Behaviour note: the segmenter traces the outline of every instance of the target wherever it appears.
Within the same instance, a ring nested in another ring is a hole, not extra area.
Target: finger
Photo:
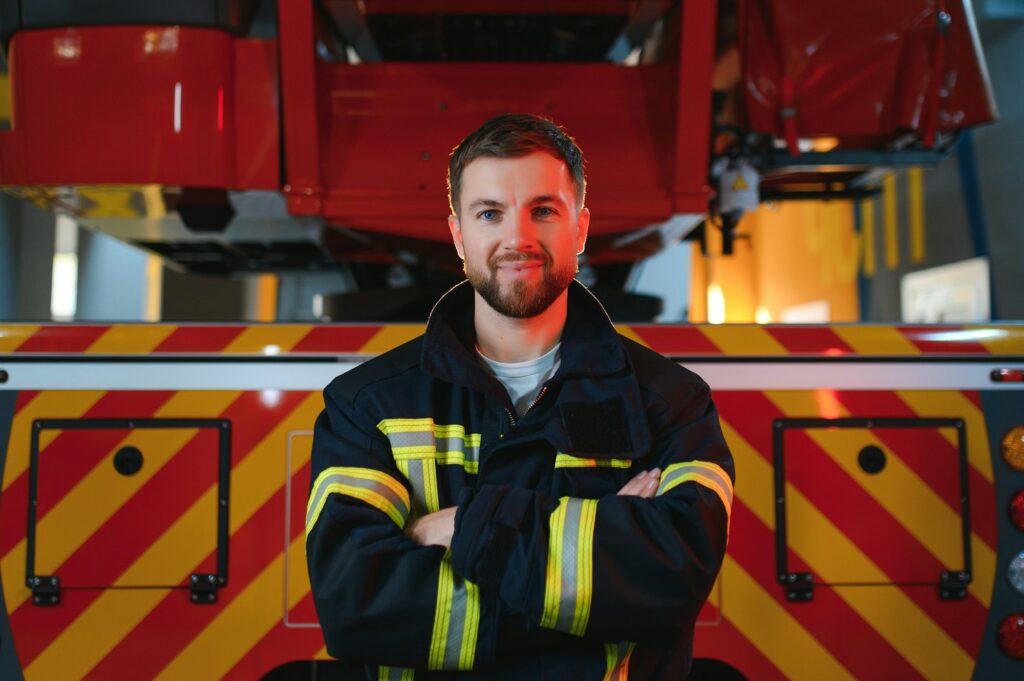
[[[636,495],[640,493],[647,481],[647,471],[642,471],[636,476],[624,485],[622,489],[618,493],[618,495]]]
[[[656,495],[660,481],[658,477],[649,476],[641,492],[640,496],[644,498],[652,498]]]

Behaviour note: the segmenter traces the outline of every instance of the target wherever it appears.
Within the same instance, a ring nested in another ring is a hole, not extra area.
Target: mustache
[[[513,263],[533,261],[538,261],[548,265],[550,259],[543,254],[537,253],[520,253],[518,254],[511,254],[500,256],[496,256],[490,260],[491,267],[497,267],[506,263]]]

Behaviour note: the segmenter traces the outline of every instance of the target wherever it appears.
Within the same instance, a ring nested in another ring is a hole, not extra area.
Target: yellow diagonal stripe
[[[178,328],[172,325],[130,324],[117,324],[110,327],[85,350],[85,354],[148,354]]]
[[[131,591],[108,590],[53,641],[26,672],[26,678],[55,679],[74,681],[81,678],[132,630],[167,593],[161,590]],[[284,483],[280,466],[282,452],[287,451],[288,432],[308,429],[322,408],[320,393],[312,392],[261,441],[233,470],[229,530],[233,535]],[[196,564],[215,549],[215,544],[193,541],[200,529],[211,522],[207,509],[216,497],[216,486],[211,487],[119,578],[128,582],[150,570],[154,561],[163,561],[165,570],[179,573],[183,581]],[[304,464],[302,457],[294,457],[291,476]],[[281,616],[281,601],[277,600],[276,615]],[[299,557],[298,564],[305,562]]]
[[[89,410],[105,395],[105,391],[46,391],[38,394],[15,415],[12,422],[4,470],[3,489],[5,490],[29,468],[32,422],[37,419],[77,419]],[[41,433],[39,446],[42,452],[58,436],[56,431],[49,430]]]
[[[41,328],[39,325],[11,325],[9,326],[0,326],[0,354],[8,353],[12,352]]]
[[[621,335],[637,343],[646,347],[650,345],[645,341],[628,325],[619,325],[615,325],[615,330]]]
[[[284,556],[283,552],[268,565],[155,677],[155,681],[186,679],[196,681],[220,679],[276,625],[281,625],[282,617],[280,598],[267,597],[271,594],[278,594],[284,578]],[[292,541],[288,549],[289,565],[304,565],[304,540],[300,537]],[[303,595],[297,590],[290,594],[286,607],[293,608]]]
[[[721,571],[721,579],[728,584],[729,596],[722,604],[722,614],[791,681],[855,681],[853,677],[833,655],[727,553]]]
[[[88,473],[42,518],[37,519],[36,570],[38,574],[50,574],[69,557],[139,489],[144,482],[152,477],[194,433],[194,429],[173,430],[136,430],[113,448],[113,452],[128,443],[136,444],[144,452],[146,464],[133,476],[127,479],[116,474],[107,456]],[[240,393],[212,391],[192,394],[177,393],[155,413],[155,418],[183,418],[195,413],[220,414]],[[0,562],[0,569],[8,611],[13,611],[32,595],[24,584],[26,544],[24,537]],[[142,584],[151,576],[147,574],[139,577]]]
[[[958,511],[952,508],[924,481],[897,456],[888,456],[885,474],[876,476],[865,473],[857,463],[856,453],[850,449],[855,444],[857,448],[870,445],[889,451],[868,429],[860,429],[855,443],[850,438],[850,433],[837,429],[816,428],[807,430],[807,435],[821,447],[824,452],[886,510],[940,562],[947,568],[956,569],[964,565],[960,538],[961,518]],[[995,571],[995,553],[972,531],[971,548],[974,565],[973,580],[967,590],[987,606],[991,597]],[[790,391],[765,391],[765,395],[788,416],[797,417],[815,413],[813,393]],[[844,408],[840,415],[850,416]],[[959,470],[956,461],[949,464]]]
[[[240,334],[223,350],[223,354],[260,354],[273,355],[286,352],[292,348],[315,327],[309,325],[266,324],[249,326]]]
[[[423,334],[426,327],[422,324],[384,325],[360,348],[359,352],[369,354],[379,354],[390,350]]]
[[[969,678],[974,664],[970,656],[900,589],[893,588],[859,588],[836,590],[837,595],[841,598],[927,678],[942,681],[952,678]],[[830,581],[835,570],[847,571],[852,564],[867,580],[884,581],[885,574],[792,485],[786,484],[787,514],[791,517],[798,515],[811,531],[800,537],[790,537],[790,548],[824,581]],[[737,495],[768,529],[774,532],[774,499],[770,485],[746,485],[745,480],[765,481],[773,478],[773,468],[724,418],[720,423],[738,469],[744,471],[736,486]],[[793,646],[787,644],[778,649],[765,652],[775,663],[792,657]],[[724,598],[726,611],[740,601],[740,597]],[[757,618],[756,627],[772,628],[761,618]],[[755,631],[747,637],[771,635]],[[729,581],[729,589],[733,590],[734,582]],[[811,678],[833,678],[826,675]]]
[[[901,333],[895,328],[887,326],[835,325],[830,328],[858,354],[865,355],[894,356],[917,355],[921,352]]]
[[[767,356],[784,355],[788,354],[787,350],[761,326],[753,325],[710,325],[701,327],[700,331],[726,354],[731,355],[746,355]]]

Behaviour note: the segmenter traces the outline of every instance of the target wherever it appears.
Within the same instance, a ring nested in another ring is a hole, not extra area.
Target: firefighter
[[[540,117],[507,114],[490,120],[455,147],[449,162],[450,231],[468,279],[444,294],[431,312],[425,334],[338,377],[324,390],[325,408],[316,422],[305,544],[313,593],[329,654],[365,668],[370,679],[685,679],[691,665],[694,623],[716,577],[726,551],[734,472],[708,386],[693,373],[616,333],[600,303],[574,278],[589,226],[582,151],[561,127]]]

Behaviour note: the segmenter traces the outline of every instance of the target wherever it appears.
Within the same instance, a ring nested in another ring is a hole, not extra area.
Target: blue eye
[[[552,216],[556,214],[556,210],[546,206],[542,206],[537,208],[533,211],[535,216],[540,217],[548,217]]]
[[[491,209],[482,211],[477,215],[478,219],[481,219],[485,221],[493,221],[497,219],[498,215],[498,211]]]

